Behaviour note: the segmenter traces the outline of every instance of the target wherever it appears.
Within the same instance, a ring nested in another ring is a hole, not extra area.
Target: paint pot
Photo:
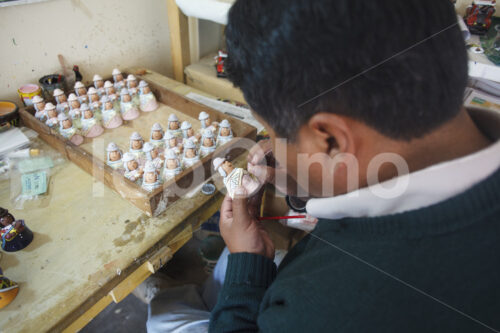
[[[64,91],[65,89],[65,80],[64,76],[57,74],[52,74],[50,75],[46,75],[39,79],[39,82],[42,88],[43,94],[46,100],[51,100],[53,95],[53,91],[56,89],[60,89]]]
[[[4,132],[13,126],[18,126],[19,122],[19,114],[17,105],[12,102],[8,101],[4,101],[0,100],[0,132]]]
[[[35,84],[25,84],[18,89],[18,93],[25,107],[32,106],[33,104],[32,99],[36,96],[41,96],[41,90],[39,86]]]

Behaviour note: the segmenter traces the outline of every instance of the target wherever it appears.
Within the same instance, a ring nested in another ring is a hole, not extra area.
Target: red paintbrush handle
[[[263,217],[259,217],[258,219],[259,221],[268,220],[275,220],[288,219],[305,218],[306,218],[306,215],[298,215],[294,216],[279,216]]]

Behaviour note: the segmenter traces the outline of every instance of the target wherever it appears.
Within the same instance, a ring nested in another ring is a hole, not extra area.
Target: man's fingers
[[[249,214],[252,216],[256,217],[260,216],[260,208],[262,203],[262,199],[264,191],[264,187],[262,187],[259,191],[250,198],[248,202],[248,206]]]
[[[247,161],[252,164],[257,164],[262,163],[260,162],[264,160],[266,154],[270,152],[272,149],[272,145],[270,140],[264,140],[260,141],[250,149],[249,153],[247,157]]]
[[[235,219],[240,223],[246,224],[250,224],[252,217],[249,215],[248,208],[247,194],[246,191],[243,187],[240,187],[235,190],[235,195],[232,201],[232,207],[233,211],[232,212]]]
[[[231,219],[233,216],[233,205],[231,197],[227,194],[224,199],[221,206],[220,211],[221,216],[224,220],[229,219]]]
[[[274,168],[263,165],[255,165],[248,163],[247,168],[248,172],[252,174],[257,177],[257,178],[261,184],[268,183],[274,183],[275,177],[275,170]]]

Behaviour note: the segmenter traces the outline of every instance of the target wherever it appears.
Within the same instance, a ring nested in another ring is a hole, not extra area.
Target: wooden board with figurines
[[[63,91],[55,89],[53,101],[35,100],[33,106],[20,111],[21,119],[25,125],[37,131],[41,138],[57,149],[70,160],[118,193],[151,216],[157,216],[166,209],[168,203],[179,199],[179,192],[173,189],[193,187],[193,172],[204,169],[205,175],[202,181],[211,176],[211,161],[214,154],[221,155],[232,150],[242,138],[255,139],[257,129],[237,119],[226,117],[221,113],[190,100],[148,79],[148,72],[125,75],[115,68],[109,81],[96,74],[93,78],[93,86],[87,87],[79,81],[75,83],[75,91],[66,96]],[[243,153],[241,149],[236,149],[236,154]]]

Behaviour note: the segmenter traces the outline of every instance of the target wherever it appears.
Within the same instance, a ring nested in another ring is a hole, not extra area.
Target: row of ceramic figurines
[[[183,122],[179,131],[178,119],[173,113],[169,118],[169,126],[166,134],[159,123],[155,123],[151,128],[150,142],[145,142],[142,136],[137,132],[131,133],[129,151],[125,153],[113,142],[109,143],[107,147],[107,164],[115,169],[123,171],[126,178],[141,185],[147,190],[151,191],[160,186],[163,181],[175,177],[183,170],[192,166],[202,158],[213,152],[217,147],[230,141],[233,137],[230,123],[225,119],[219,124],[211,121],[206,112],[201,112],[200,117],[205,128],[202,128],[202,134],[195,134],[191,124],[186,121]],[[219,126],[217,139],[213,133],[216,131]]]
[[[16,220],[12,214],[10,214],[8,210],[0,207],[0,234],[2,242],[2,248],[4,251],[11,252],[22,250],[32,242],[33,238],[33,233],[25,224],[24,220]],[[0,270],[0,309],[11,303],[13,299],[17,296],[19,289],[18,284],[4,276],[1,267]]]

